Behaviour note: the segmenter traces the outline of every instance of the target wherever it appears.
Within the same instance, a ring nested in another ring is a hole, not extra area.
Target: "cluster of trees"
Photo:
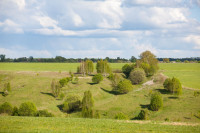
[[[12,106],[10,103],[6,102],[4,103],[0,106],[0,113],[5,113],[9,115],[16,116],[31,116],[46,117],[53,117],[54,115],[46,110],[47,109],[43,110],[37,110],[37,109],[34,103],[30,102],[25,102],[21,104],[19,108],[15,107],[17,106],[13,107]]]
[[[84,75],[84,76],[90,74],[94,71],[94,65],[92,60],[85,60],[87,61],[82,61],[80,65],[80,66],[77,67],[77,73],[80,73]]]
[[[158,61],[162,61],[166,63],[173,62],[171,61],[180,62],[187,62],[185,63],[190,62],[196,62],[200,61],[200,57],[191,57],[189,58],[158,58],[157,57]]]

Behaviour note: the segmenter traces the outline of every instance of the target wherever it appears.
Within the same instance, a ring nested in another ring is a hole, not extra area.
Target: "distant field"
[[[13,71],[65,71],[70,72],[68,71],[76,72],[77,68],[80,64],[81,63],[0,63],[0,70]],[[122,67],[125,63],[110,63],[110,65],[113,70],[117,69],[121,69]]]
[[[164,74],[170,77],[177,77],[181,81],[184,86],[192,88],[200,89],[200,63],[173,63],[175,64],[169,63],[161,63],[163,64],[159,64],[161,72],[162,70]]]
[[[148,132],[157,132],[164,133],[162,132],[172,133],[176,132],[177,133],[186,133],[184,132],[190,133],[194,132],[195,133],[200,132],[200,125],[193,126],[187,125],[179,125],[182,123],[171,123],[159,122],[131,121],[121,121],[105,119],[93,119],[71,118],[47,118],[25,117],[7,117],[3,116],[5,117],[0,117],[0,132],[5,132],[3,133],[10,132],[18,132],[16,133],[25,132],[64,132],[85,133],[89,132],[94,133],[92,132],[99,133],[116,133],[123,132],[121,133],[134,132],[141,132],[139,133]]]

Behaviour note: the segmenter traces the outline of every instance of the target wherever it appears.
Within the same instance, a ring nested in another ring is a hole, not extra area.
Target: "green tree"
[[[182,94],[182,86],[179,80],[178,79],[173,77],[172,79],[168,78],[167,78],[163,84],[164,88],[170,92],[170,93],[178,95]]]
[[[77,73],[82,73],[85,77],[86,73],[87,75],[92,73],[94,70],[94,65],[92,60],[85,60],[87,61],[82,61],[80,65],[80,66],[77,67]]]
[[[169,58],[163,58],[163,62],[167,63],[171,62],[169,60]]]
[[[11,104],[7,102],[3,103],[0,107],[0,113],[8,113],[6,114],[12,115],[12,113],[13,109]]]
[[[84,96],[82,102],[82,116],[85,118],[93,118],[94,116],[93,105],[94,107],[94,101],[92,95],[93,94],[89,91],[85,91],[87,92],[84,92]]]
[[[60,83],[56,82],[55,79],[53,79],[51,85],[52,95],[53,93],[54,97],[58,97],[61,91]]]
[[[139,119],[142,120],[148,120],[149,118],[149,112],[146,108],[145,110],[141,110],[138,116]]]
[[[103,79],[102,73],[101,75],[100,73],[95,75],[94,75],[92,79],[92,82],[97,84],[101,82]]]
[[[163,100],[162,95],[158,92],[155,93],[151,95],[150,109],[154,111],[157,111],[163,107]]]
[[[126,64],[122,67],[122,71],[126,76],[126,78],[128,78],[131,71],[134,69],[135,65],[133,64]]]
[[[139,58],[141,59],[136,62],[138,67],[143,68],[146,74],[146,76],[151,76],[155,74],[159,68],[158,65],[158,59],[157,61],[156,56],[149,51],[144,51],[146,52],[141,53],[139,57],[141,57]]]
[[[37,111],[35,104],[31,102],[25,102],[21,104],[19,108],[19,115],[22,116],[35,116]]]
[[[135,63],[137,59],[133,56],[132,56],[130,60],[132,63]]]
[[[132,71],[131,72],[129,78],[133,85],[134,84],[138,84],[143,82],[145,78],[145,74],[144,70],[140,68],[137,68]]]
[[[1,95],[6,96],[10,93],[8,92],[11,92],[11,87],[10,82],[4,84],[3,94]]]
[[[67,97],[64,103],[64,108],[66,105],[66,109],[64,109],[68,112],[71,112],[80,110],[81,106],[81,101],[79,97],[75,95],[71,95],[67,96]]]
[[[112,87],[115,88],[116,88],[118,84],[122,79],[119,74],[115,73],[116,74],[110,73],[110,75],[108,77],[112,84]]]
[[[115,119],[120,120],[126,120],[127,118],[127,117],[124,113],[120,112],[121,113],[117,113],[115,116]]]
[[[107,61],[108,60],[104,60],[100,59],[102,60],[97,61],[96,70],[97,68],[97,73],[100,73],[106,76],[106,75],[110,73],[111,71],[110,67]]]
[[[115,89],[114,87],[113,90],[113,91],[117,93],[118,94],[125,94],[132,90],[133,87],[130,80],[125,79],[121,81],[120,81]]]
[[[6,56],[2,54],[0,56],[0,62],[4,62],[5,60],[5,58]]]

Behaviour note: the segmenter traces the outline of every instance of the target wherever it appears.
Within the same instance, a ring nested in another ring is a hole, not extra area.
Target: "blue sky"
[[[114,58],[118,57],[129,58],[132,56],[138,57],[140,53],[146,50],[150,50],[158,57],[200,57],[200,0],[61,0],[57,1],[53,0],[0,0],[0,54],[6,54],[6,57],[14,58],[31,56],[36,57],[54,57],[57,55],[63,56],[67,58],[81,58],[90,57],[99,58],[110,57]]]

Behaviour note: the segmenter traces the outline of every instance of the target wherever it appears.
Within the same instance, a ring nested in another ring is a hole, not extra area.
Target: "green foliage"
[[[113,91],[117,93],[118,94],[125,94],[132,90],[133,87],[130,80],[125,79],[121,81],[120,81],[115,89],[114,87],[113,90]]]
[[[47,111],[49,110],[45,109],[43,110],[41,110],[37,111],[37,112],[36,116],[41,117],[53,117],[55,116],[51,113]]]
[[[163,58],[163,62],[168,63],[170,62],[169,58]]]
[[[153,111],[157,111],[163,107],[163,99],[161,94],[159,93],[161,92],[155,92],[155,93],[151,95],[150,109]]]
[[[101,74],[105,75],[111,72],[111,69],[107,61],[108,60],[102,60],[102,59],[98,61],[96,67],[97,73],[101,73]]]
[[[63,87],[68,84],[68,82],[72,80],[71,78],[67,77],[65,78],[63,78],[59,80],[60,86]]]
[[[137,68],[132,71],[131,72],[129,78],[133,85],[134,84],[139,84],[143,82],[145,78],[145,74],[144,70],[140,68]]]
[[[21,104],[19,108],[19,115],[22,116],[35,116],[37,111],[35,104],[31,102],[25,102]]]
[[[60,93],[61,90],[60,83],[56,82],[55,79],[53,79],[51,85],[52,95],[53,93],[54,97],[58,97]]]
[[[180,95],[182,92],[182,86],[179,80],[178,79],[173,77],[172,79],[168,78],[167,78],[163,84],[164,88],[171,93],[174,94]]]
[[[76,84],[77,84],[79,80],[80,79],[76,76],[73,82],[71,83]]]
[[[139,119],[142,120],[148,120],[149,118],[149,112],[146,108],[145,110],[141,110],[138,116]]]
[[[114,118],[118,120],[124,120],[129,119],[127,117],[124,113],[120,112],[121,113],[117,113]]]
[[[77,67],[77,73],[82,73],[85,77],[86,73],[87,75],[92,73],[94,70],[94,65],[92,60],[85,60],[87,61],[82,61],[80,65],[80,66]]]
[[[65,112],[71,112],[75,111],[80,110],[81,106],[81,102],[80,97],[79,97],[75,95],[71,95],[67,96],[67,97],[63,105],[64,108],[66,106]]]
[[[99,110],[95,111],[95,115],[94,118],[99,119],[101,118],[99,111],[97,111]]]
[[[7,113],[8,115],[12,115],[13,109],[11,104],[7,102],[3,103],[0,107],[0,113]]]
[[[69,106],[67,101],[66,100],[63,104],[62,110],[64,111],[62,112],[67,112],[65,113],[69,112]]]
[[[126,64],[122,67],[122,71],[125,75],[127,79],[128,78],[131,72],[134,68],[134,64]]]
[[[182,62],[180,60],[176,60],[177,64],[178,63]]]
[[[15,105],[14,109],[13,107],[12,116],[19,116],[19,111],[17,107]]]
[[[116,88],[118,84],[122,79],[119,74],[114,73],[116,74],[111,73],[108,77],[109,79],[112,83],[112,87],[115,88]]]
[[[155,74],[159,68],[158,65],[158,59],[157,61],[156,56],[149,51],[146,51],[140,54],[140,60],[137,60],[137,67],[143,68],[146,74],[146,76],[151,76]]]
[[[92,95],[93,94],[89,91],[85,91],[84,94],[84,96],[82,102],[82,116],[85,118],[93,118],[94,116],[93,105],[94,107],[94,101]]]
[[[63,100],[65,96],[64,92],[63,94],[62,92],[59,96],[61,100]]]
[[[200,91],[194,91],[194,96],[196,97],[200,96]]]
[[[94,75],[92,79],[92,82],[97,84],[101,82],[103,79],[102,73],[101,75],[100,73],[95,75]]]

